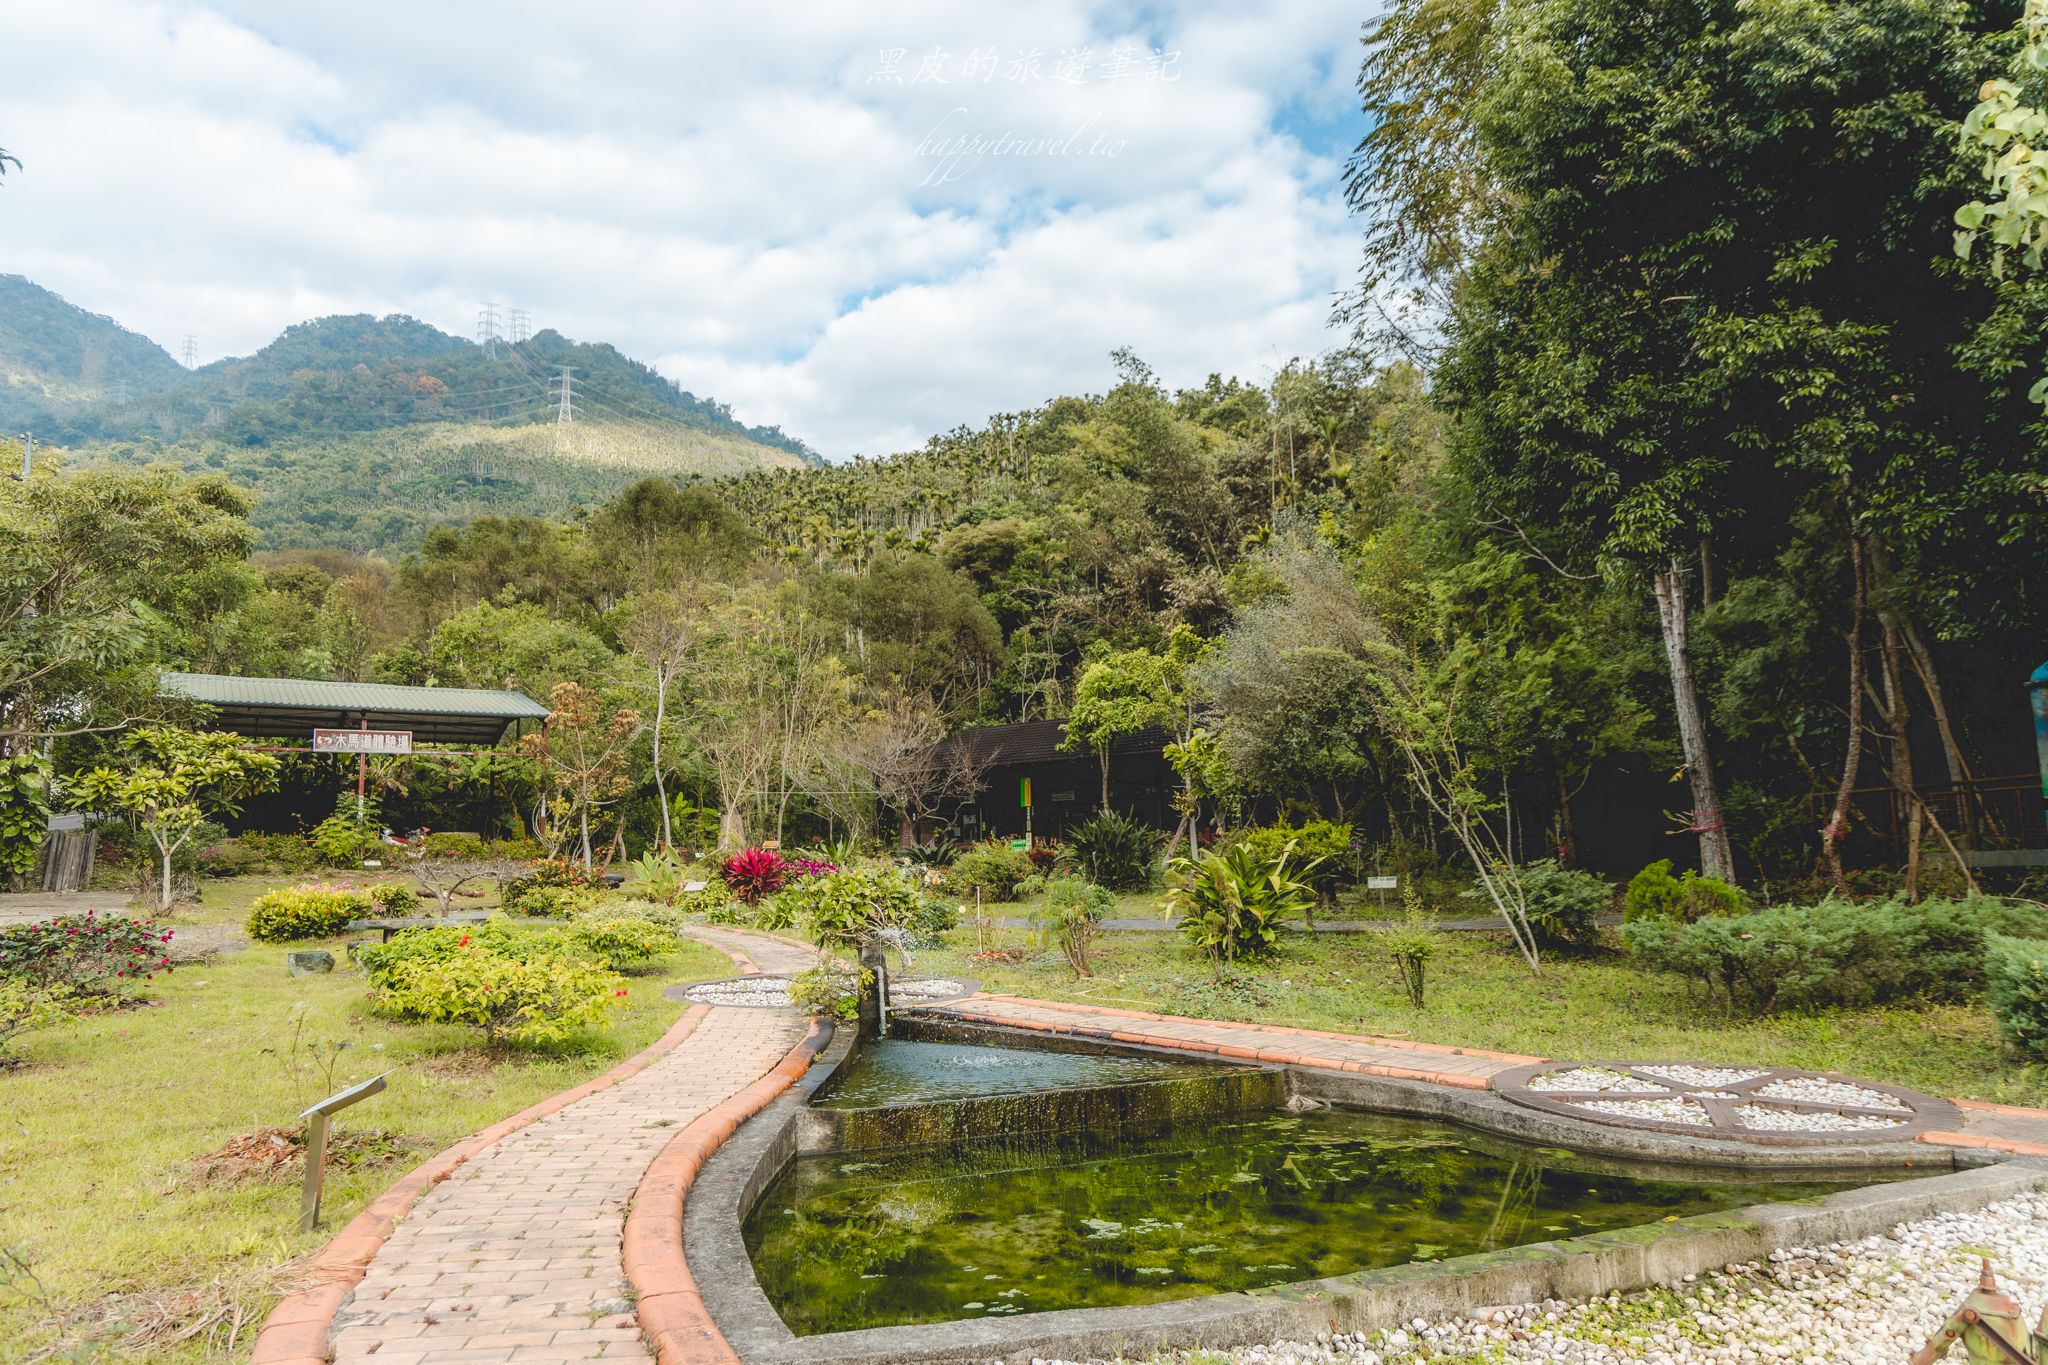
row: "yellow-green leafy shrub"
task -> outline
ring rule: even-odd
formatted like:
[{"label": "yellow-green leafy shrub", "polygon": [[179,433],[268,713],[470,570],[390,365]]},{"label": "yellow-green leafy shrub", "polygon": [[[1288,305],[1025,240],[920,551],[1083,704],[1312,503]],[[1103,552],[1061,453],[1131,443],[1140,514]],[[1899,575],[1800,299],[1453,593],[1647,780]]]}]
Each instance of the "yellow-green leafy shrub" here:
[{"label": "yellow-green leafy shrub", "polygon": [[563,931],[571,942],[593,958],[609,967],[618,968],[646,963],[673,952],[677,944],[674,931],[646,918],[627,915],[593,915],[575,919]]},{"label": "yellow-green leafy shrub", "polygon": [[253,902],[244,927],[251,938],[264,942],[285,942],[332,937],[344,931],[350,921],[369,912],[370,903],[360,891],[329,886],[304,885],[267,893]]}]

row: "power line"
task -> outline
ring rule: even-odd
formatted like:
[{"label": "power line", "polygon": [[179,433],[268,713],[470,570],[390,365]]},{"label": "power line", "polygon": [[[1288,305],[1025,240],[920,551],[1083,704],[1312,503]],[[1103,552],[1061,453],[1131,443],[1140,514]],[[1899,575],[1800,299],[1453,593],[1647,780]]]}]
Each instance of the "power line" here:
[{"label": "power line", "polygon": [[196,368],[197,360],[196,338],[188,333],[184,338],[181,350],[181,359],[183,366],[189,370]]},{"label": "power line", "polygon": [[509,314],[510,341],[515,345],[530,339],[531,334],[530,315],[528,310],[521,308],[511,308]]}]

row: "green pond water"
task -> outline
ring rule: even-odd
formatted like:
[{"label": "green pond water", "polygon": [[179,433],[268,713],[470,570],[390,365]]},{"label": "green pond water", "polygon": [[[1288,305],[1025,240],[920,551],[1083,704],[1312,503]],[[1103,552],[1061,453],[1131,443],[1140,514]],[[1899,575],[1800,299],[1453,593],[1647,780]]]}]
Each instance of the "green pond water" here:
[{"label": "green pond water", "polygon": [[1031,1050],[1004,1047],[888,1039],[868,1044],[817,1102],[823,1108],[852,1109],[1119,1084],[1212,1075],[1224,1068],[1209,1064],[1153,1057],[1101,1055]]},{"label": "green pond water", "polygon": [[1590,1233],[1768,1201],[1807,1198],[1867,1182],[1775,1182],[1757,1173],[1651,1170],[1498,1140],[1455,1128],[1366,1113],[1325,1111],[1230,1122],[1131,1143],[1082,1132],[1046,1140],[803,1157],[768,1190],[747,1222],[746,1237],[762,1287],[793,1332],[802,1335],[878,1326],[1142,1303],[1273,1285]]}]

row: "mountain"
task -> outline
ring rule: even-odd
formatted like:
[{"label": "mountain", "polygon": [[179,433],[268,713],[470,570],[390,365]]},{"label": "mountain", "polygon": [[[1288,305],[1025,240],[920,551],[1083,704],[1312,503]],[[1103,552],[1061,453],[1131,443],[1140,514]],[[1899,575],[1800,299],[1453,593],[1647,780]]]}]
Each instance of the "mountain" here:
[{"label": "mountain", "polygon": [[[188,371],[155,344],[16,275],[0,278],[0,432],[28,431],[88,462],[142,463],[157,460],[225,472],[258,494],[256,520],[273,548],[320,545],[398,553],[413,547],[428,526],[495,513],[562,517],[645,476],[708,477],[823,463],[820,456],[778,428],[746,425],[725,404],[689,393],[606,343],[577,343],[549,329],[519,341],[478,344],[404,315],[327,317],[293,325],[260,351]],[[558,429],[562,370],[569,369],[574,422]]]},{"label": "mountain", "polygon": [[49,427],[53,413],[109,403],[122,394],[137,399],[162,392],[186,378],[186,371],[157,344],[106,317],[86,312],[19,275],[0,274],[0,428],[10,433]]}]

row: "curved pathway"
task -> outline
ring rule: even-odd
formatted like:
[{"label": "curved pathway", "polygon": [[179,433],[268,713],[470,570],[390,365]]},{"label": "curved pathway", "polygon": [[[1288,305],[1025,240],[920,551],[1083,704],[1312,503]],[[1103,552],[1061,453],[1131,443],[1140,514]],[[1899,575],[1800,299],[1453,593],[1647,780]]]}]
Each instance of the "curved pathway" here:
[{"label": "curved pathway", "polygon": [[[809,1024],[790,1009],[691,1009],[659,1044],[611,1073],[457,1144],[398,1184],[314,1258],[314,1286],[279,1305],[258,1340],[255,1365],[300,1365],[330,1359],[342,1365],[466,1365],[470,1362],[534,1362],[538,1365],[657,1360],[643,1334],[622,1251],[630,1203],[648,1175],[687,1134],[701,1148],[706,1116],[719,1117],[728,1133],[735,1099],[786,1086],[808,1059],[798,1055]],[[729,953],[742,969],[801,970],[816,958],[789,942],[715,928],[691,934]]]}]

